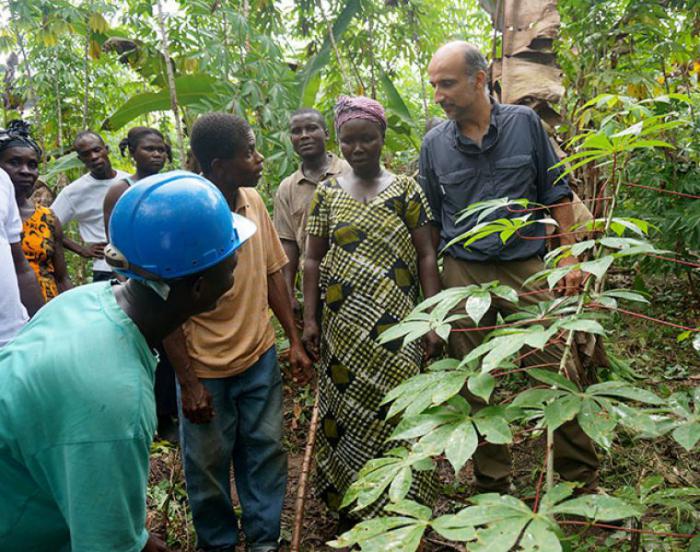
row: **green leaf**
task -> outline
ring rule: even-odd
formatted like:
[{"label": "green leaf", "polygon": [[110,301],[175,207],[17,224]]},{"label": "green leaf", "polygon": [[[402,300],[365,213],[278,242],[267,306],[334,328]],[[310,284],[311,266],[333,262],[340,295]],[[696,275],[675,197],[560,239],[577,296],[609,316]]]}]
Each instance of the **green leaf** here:
[{"label": "green leaf", "polygon": [[385,552],[389,550],[400,550],[408,552],[414,552],[419,545],[427,524],[409,517],[394,516],[392,517],[381,517],[363,521],[335,540],[328,542],[329,546],[336,548],[344,548],[359,544],[362,550],[370,552]]},{"label": "green leaf", "polygon": [[432,515],[432,510],[428,507],[411,500],[402,500],[394,504],[389,504],[385,506],[385,510],[394,513],[396,513],[412,517],[422,521],[429,521]]},{"label": "green leaf", "polygon": [[524,333],[500,336],[491,340],[492,348],[488,354],[482,359],[482,372],[489,372],[497,368],[502,361],[516,353],[523,347],[528,336]]},{"label": "green leaf", "polygon": [[546,405],[544,409],[544,417],[547,427],[552,430],[556,429],[566,422],[573,419],[578,413],[581,407],[581,398],[575,395],[567,395]]},{"label": "green leaf", "polygon": [[[304,68],[300,73],[300,92],[299,96],[302,100],[304,106],[312,106],[315,102],[315,93],[313,95],[306,88],[318,90],[320,78],[317,74],[328,64],[330,56],[332,50],[333,42],[337,44],[340,38],[346,30],[355,16],[360,10],[361,4],[360,0],[347,0],[344,4],[344,8],[333,24],[331,32],[326,32],[322,46],[312,59],[308,61]],[[330,34],[334,36],[331,42]]]},{"label": "green leaf", "polygon": [[568,320],[561,324],[561,327],[568,330],[578,331],[583,332],[600,335],[605,335],[605,331],[601,324],[594,320],[588,319],[574,319],[572,320]]},{"label": "green leaf", "polygon": [[496,385],[496,381],[494,377],[487,373],[480,373],[470,377],[467,381],[467,388],[472,394],[482,399],[486,402],[488,402],[491,394]]},{"label": "green leaf", "polygon": [[596,401],[589,399],[585,399],[582,403],[577,419],[581,427],[586,434],[597,443],[606,449],[609,449],[612,443],[612,434],[617,424],[617,419],[609,412],[603,409]]},{"label": "green leaf", "polygon": [[606,495],[586,495],[559,504],[553,507],[549,513],[558,514],[578,515],[585,518],[603,522],[623,519],[631,517],[639,518],[644,513],[636,507],[619,498]]},{"label": "green leaf", "polygon": [[503,408],[498,406],[491,406],[482,409],[474,415],[473,420],[479,431],[488,442],[496,444],[506,444],[512,442],[512,434],[508,423],[503,414]]},{"label": "green leaf", "polygon": [[700,439],[700,419],[697,421],[684,423],[676,427],[672,433],[673,438],[684,448],[689,452],[693,449]]},{"label": "green leaf", "polygon": [[[171,107],[169,90],[165,89],[158,92],[147,92],[134,95],[121,106],[103,122],[102,129],[114,131],[119,129],[137,117],[156,111],[167,111]],[[219,81],[209,75],[200,73],[184,75],[176,78],[175,82],[178,104],[182,106],[197,104],[207,99],[216,93],[216,86]]]},{"label": "green leaf", "polygon": [[456,515],[452,514],[441,516],[432,521],[431,526],[438,534],[449,540],[463,542],[470,541],[476,538],[476,532],[473,527],[462,523],[461,518]]},{"label": "green leaf", "polygon": [[597,395],[619,397],[654,405],[661,405],[666,402],[652,392],[642,389],[634,387],[624,382],[614,381],[611,381],[593,385],[588,387],[585,392],[591,395]]},{"label": "green leaf", "polygon": [[512,303],[519,303],[519,298],[518,294],[515,289],[508,286],[503,285],[499,285],[490,290],[493,294],[503,299]]},{"label": "green leaf", "polygon": [[479,322],[489,309],[491,305],[491,294],[487,291],[476,291],[467,299],[466,306],[466,312],[475,323],[477,326]]},{"label": "green leaf", "polygon": [[614,259],[612,256],[606,256],[595,260],[584,262],[579,265],[580,270],[593,274],[599,279],[603,277],[612,263]]},{"label": "green leaf", "polygon": [[527,527],[520,541],[520,549],[524,552],[561,552],[562,548],[560,543],[559,538],[555,532],[556,526],[545,519],[534,519]]},{"label": "green leaf", "polygon": [[556,372],[537,368],[528,369],[527,372],[530,376],[542,382],[555,387],[569,391],[572,393],[578,393],[579,391],[575,384]]},{"label": "green leaf", "polygon": [[625,290],[606,290],[603,295],[614,297],[627,300],[645,303],[650,303],[642,294]]},{"label": "green leaf", "polygon": [[472,456],[478,445],[478,436],[470,419],[458,425],[451,433],[445,445],[445,456],[452,466],[457,475],[464,465]]},{"label": "green leaf", "polygon": [[407,466],[400,470],[392,482],[389,488],[389,499],[393,502],[397,502],[405,498],[408,493],[413,480],[411,468]]}]

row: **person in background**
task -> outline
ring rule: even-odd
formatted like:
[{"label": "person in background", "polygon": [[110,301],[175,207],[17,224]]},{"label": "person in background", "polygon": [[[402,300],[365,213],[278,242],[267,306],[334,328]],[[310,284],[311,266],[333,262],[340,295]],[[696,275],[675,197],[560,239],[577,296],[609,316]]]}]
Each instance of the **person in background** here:
[{"label": "person in background", "polygon": [[325,119],[319,111],[309,108],[302,108],[292,113],[289,122],[290,137],[294,150],[301,159],[301,164],[296,171],[281,182],[274,199],[274,224],[289,262],[283,270],[289,291],[293,309],[297,318],[301,318],[301,306],[296,297],[296,277],[299,270],[303,270],[304,255],[306,244],[306,221],[311,200],[318,184],[347,170],[349,166],[346,162],[325,149],[329,135]]},{"label": "person in background", "polygon": [[172,152],[170,147],[166,142],[161,132],[156,129],[142,126],[138,126],[130,129],[126,137],[119,144],[120,154],[125,158],[127,150],[132,159],[136,169],[135,173],[111,185],[106,193],[103,204],[103,213],[105,229],[107,230],[110,216],[116,202],[129,187],[143,178],[159,173],[165,166],[166,161],[172,162]]},{"label": "person in background", "polygon": [[[29,317],[34,315],[44,303],[40,287],[35,274],[24,255],[21,243],[22,223],[16,201],[12,183],[7,173],[0,167],[0,348],[11,340],[27,321]],[[6,134],[0,134],[0,144],[10,137]]]},{"label": "person in background", "polygon": [[[386,442],[395,426],[384,418],[386,409],[379,406],[387,392],[420,371],[422,360],[438,355],[443,343],[433,331],[426,337],[424,350],[416,340],[404,347],[400,339],[381,345],[377,340],[381,333],[407,316],[418,302],[420,284],[426,299],[439,292],[440,286],[435,251],[431,244],[430,210],[422,191],[413,178],[394,174],[381,165],[381,156],[387,125],[383,107],[373,99],[341,97],[336,106],[336,129],[341,151],[352,169],[318,186],[311,204],[307,226],[308,237],[304,275],[304,343],[320,363],[318,371],[320,406],[320,430],[317,437],[317,491],[331,510],[338,510],[344,494],[366,462],[397,446],[395,442]],[[425,504],[431,504],[435,490],[431,472],[416,473],[410,496]],[[340,512],[339,533],[360,517],[370,517],[383,507],[381,500],[359,513]],[[324,295],[321,324],[317,318],[322,280]]]},{"label": "person in background", "polygon": [[[434,247],[441,250],[453,240],[477,225],[477,215],[459,219],[459,213],[473,203],[500,198],[524,198],[542,205],[550,205],[551,216],[557,221],[562,233],[561,245],[574,245],[575,237],[566,233],[576,219],[571,204],[572,192],[565,178],[558,181],[560,170],[550,170],[558,161],[537,114],[528,107],[495,103],[487,94],[487,62],[477,47],[457,40],[445,45],[433,55],[428,71],[436,102],[441,105],[449,119],[428,132],[423,141],[420,157],[420,181],[432,210]],[[497,233],[477,241],[466,248],[455,242],[444,254],[442,281],[444,288],[473,285],[496,281],[514,288],[520,293],[520,307],[554,300],[554,294],[533,284],[525,285],[527,279],[544,268],[545,226],[537,223],[523,229],[504,244]],[[593,443],[574,419],[560,426],[554,433],[554,467],[565,480],[581,482],[588,489],[595,488],[599,463]],[[507,446],[488,443],[479,447],[473,456],[476,487],[483,492],[511,492],[511,456]],[[449,355],[460,360],[483,342],[486,332],[476,331],[467,319],[454,322],[453,328],[470,330],[450,333]],[[541,350],[532,350],[522,362],[526,365],[559,365],[563,351],[561,345],[550,345]],[[494,305],[479,322],[483,326],[495,325],[500,315],[505,317],[513,311],[512,302],[494,300]],[[578,293],[582,272],[573,269],[562,280],[559,291],[570,295]],[[575,383],[579,379],[575,363],[570,356],[565,373]],[[482,220],[518,217],[504,209],[499,209]],[[484,401],[464,391],[474,410],[485,407]],[[562,267],[579,263],[572,254],[559,262]],[[534,217],[544,216],[540,210]]]},{"label": "person in background", "polygon": [[0,350],[0,549],[6,552],[65,550],[100,552],[165,551],[165,544],[146,530],[146,498],[149,469],[149,452],[156,424],[153,385],[156,356],[151,349],[190,316],[215,308],[218,298],[232,287],[237,250],[255,231],[254,223],[232,214],[218,189],[202,177],[180,171],[152,177],[126,192],[115,207],[112,218],[110,244],[104,251],[112,266],[129,279],[124,283],[115,280],[78,287],[58,296],[43,308],[9,345]]},{"label": "person in background", "polygon": [[[144,178],[160,172],[164,167],[166,160],[172,161],[171,150],[160,131],[148,127],[138,126],[129,130],[127,137],[122,140],[119,145],[121,154],[125,156],[127,149],[137,170],[134,174],[113,184],[106,193],[103,206],[104,225],[106,232],[107,239],[109,239],[109,220],[113,209],[119,198],[134,184]],[[178,436],[176,420],[177,414],[177,403],[175,377],[174,370],[161,343],[157,348],[159,355],[159,362],[156,370],[155,385],[155,396],[158,421],[157,432],[157,437],[173,442],[177,441]]]},{"label": "person in background", "polygon": [[10,178],[14,187],[16,200],[23,223],[22,249],[39,282],[44,300],[49,301],[62,292],[73,287],[69,278],[65,260],[62,240],[63,236],[61,226],[51,209],[33,203],[30,199],[39,175],[39,164],[42,152],[39,146],[29,135],[29,125],[22,121],[11,121],[7,130],[0,130],[0,146],[0,167],[6,171]]},{"label": "person in background", "polygon": [[230,493],[230,468],[233,463],[236,488],[243,512],[241,520],[247,551],[266,552],[278,549],[287,472],[286,454],[282,442],[282,380],[275,349],[275,335],[269,312],[271,308],[290,341],[289,361],[293,372],[310,372],[312,364],[305,352],[295,326],[289,295],[282,272],[287,260],[264,203],[254,188],[262,175],[263,157],[257,152],[255,136],[245,119],[225,113],[209,113],[198,118],[192,126],[190,144],[205,176],[222,191],[231,211],[248,217],[256,223],[258,231],[240,253],[235,275],[238,284],[222,298],[215,310],[191,318],[165,341],[166,351],[175,368],[180,386],[180,425],[185,479],[199,548],[204,550],[233,551],[240,539]]},{"label": "person in background", "polygon": [[109,149],[100,135],[88,130],[79,133],[75,138],[74,147],[78,156],[89,172],[68,185],[59,194],[51,206],[64,229],[72,219],[77,221],[79,232],[84,244],[79,244],[64,236],[64,244],[66,248],[84,257],[93,259],[93,281],[102,281],[110,279],[113,275],[109,265],[105,262],[103,252],[106,241],[103,213],[103,206],[105,195],[112,184],[129,176],[126,172],[113,169],[109,157]]}]

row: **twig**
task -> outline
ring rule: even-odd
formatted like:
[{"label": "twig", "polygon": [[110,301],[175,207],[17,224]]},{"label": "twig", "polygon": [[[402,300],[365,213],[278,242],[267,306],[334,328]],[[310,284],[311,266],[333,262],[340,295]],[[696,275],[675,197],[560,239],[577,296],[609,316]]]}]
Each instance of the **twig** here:
[{"label": "twig", "polygon": [[537,513],[538,511],[540,500],[542,487],[544,480],[546,472],[546,468],[548,463],[548,457],[551,452],[547,447],[545,450],[545,455],[543,465],[538,481],[536,488],[535,496],[535,500],[533,508],[533,512]]},{"label": "twig", "polygon": [[667,532],[659,532],[651,530],[628,528],[607,524],[598,523],[574,520],[563,520],[556,522],[560,525],[567,525],[586,526],[612,530],[617,531],[622,531],[631,533],[644,534],[674,538],[691,539],[700,535],[675,533]]},{"label": "twig", "polygon": [[319,387],[317,382],[314,401],[308,436],[299,480],[295,508],[295,516],[292,539],[290,547],[290,552],[299,552],[300,548],[306,492],[307,479],[310,471],[317,430],[319,411]]}]

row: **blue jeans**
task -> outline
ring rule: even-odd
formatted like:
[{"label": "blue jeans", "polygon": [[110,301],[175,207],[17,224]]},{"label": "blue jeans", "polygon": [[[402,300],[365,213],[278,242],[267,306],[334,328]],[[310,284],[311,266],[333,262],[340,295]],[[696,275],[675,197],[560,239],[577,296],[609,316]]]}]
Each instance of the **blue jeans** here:
[{"label": "blue jeans", "polygon": [[248,547],[276,545],[280,534],[280,520],[287,480],[287,458],[282,446],[282,382],[274,345],[242,374],[223,378],[200,380],[211,394],[215,413],[211,422],[206,424],[192,424],[182,414],[182,404],[178,401],[184,469],[188,496],[199,546],[205,550],[232,547],[239,542],[237,523],[231,500],[230,485],[230,466],[233,461],[235,482],[242,509],[241,523]]}]

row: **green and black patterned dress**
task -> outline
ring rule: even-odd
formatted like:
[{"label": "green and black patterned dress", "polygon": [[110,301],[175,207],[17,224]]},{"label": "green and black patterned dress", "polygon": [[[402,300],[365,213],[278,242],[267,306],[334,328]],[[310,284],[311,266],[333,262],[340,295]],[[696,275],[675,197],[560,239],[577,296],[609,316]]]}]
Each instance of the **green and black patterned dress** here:
[{"label": "green and black patterned dress", "polygon": [[[389,186],[366,205],[351,197],[334,179],[319,185],[311,204],[307,228],[309,234],[329,239],[329,249],[322,263],[321,281],[325,297],[322,317],[319,376],[320,396],[320,424],[317,439],[317,491],[331,509],[338,509],[344,493],[366,462],[399,445],[396,441],[386,442],[394,426],[384,420],[387,408],[379,405],[388,391],[419,372],[422,350],[418,340],[403,348],[401,339],[381,346],[376,339],[384,330],[404,318],[416,304],[419,288],[416,253],[409,232],[428,223],[430,210],[423,192],[413,178],[397,175]],[[434,494],[432,475],[428,472],[416,473],[410,497],[430,505]],[[375,514],[382,505],[380,501],[362,512],[363,516]]]}]

